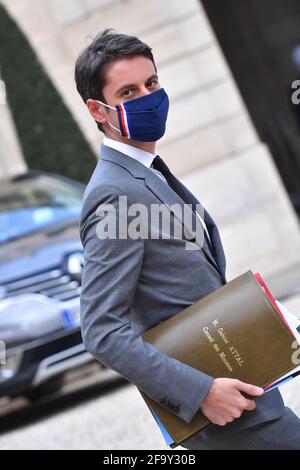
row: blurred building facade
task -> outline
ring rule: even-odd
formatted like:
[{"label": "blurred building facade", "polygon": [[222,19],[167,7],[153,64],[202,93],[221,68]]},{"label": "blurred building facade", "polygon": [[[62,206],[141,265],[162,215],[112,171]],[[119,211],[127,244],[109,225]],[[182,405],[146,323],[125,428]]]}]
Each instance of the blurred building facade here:
[{"label": "blurred building facade", "polygon": [[[137,35],[152,47],[156,61],[161,85],[167,90],[171,102],[167,132],[159,144],[158,150],[172,170],[199,198],[215,220],[220,230],[228,262],[227,275],[228,279],[248,269],[259,271],[265,276],[289,269],[300,263],[300,239],[299,222],[269,150],[259,137],[201,2],[196,0],[82,0],[1,0],[4,5],[25,33],[64,101],[70,109],[97,156],[102,138],[77,92],[74,83],[74,63],[78,54],[98,32],[108,27],[114,28],[119,32]],[[6,173],[6,160],[10,159],[9,152],[1,150],[0,155],[0,172]],[[4,127],[12,129],[11,123],[6,123]],[[6,133],[1,123],[0,133]]]},{"label": "blurred building facade", "polygon": [[13,175],[17,173],[22,172],[26,169],[26,165],[24,161],[14,125],[8,104],[6,98],[5,84],[2,80],[0,75],[0,151],[0,175]]}]

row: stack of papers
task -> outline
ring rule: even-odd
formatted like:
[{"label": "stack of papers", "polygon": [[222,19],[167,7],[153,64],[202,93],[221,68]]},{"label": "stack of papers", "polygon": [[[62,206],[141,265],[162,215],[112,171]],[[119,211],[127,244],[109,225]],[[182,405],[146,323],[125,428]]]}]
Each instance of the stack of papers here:
[{"label": "stack of papers", "polygon": [[[274,301],[280,310],[286,322],[290,329],[293,333],[295,337],[296,341],[294,345],[295,347],[294,356],[295,354],[295,363],[297,359],[297,351],[300,347],[300,320],[282,304],[277,300]],[[292,371],[284,375],[274,383],[269,385],[264,391],[267,392],[281,385],[294,378],[300,374],[300,359],[299,361],[299,365],[295,364],[295,369]]]}]

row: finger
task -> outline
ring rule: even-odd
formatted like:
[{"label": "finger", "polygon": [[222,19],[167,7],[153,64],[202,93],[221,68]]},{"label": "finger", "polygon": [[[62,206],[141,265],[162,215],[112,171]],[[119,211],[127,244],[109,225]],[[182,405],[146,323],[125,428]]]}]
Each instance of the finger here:
[{"label": "finger", "polygon": [[254,410],[256,407],[256,402],[255,404],[254,400],[245,400],[245,402],[243,408],[246,410]]},{"label": "finger", "polygon": [[243,409],[241,409],[235,408],[231,413],[231,418],[232,420],[235,419],[239,418],[242,414],[243,413]]},{"label": "finger", "polygon": [[243,381],[236,380],[235,386],[238,391],[244,392],[252,396],[258,396],[263,394],[264,393],[264,389],[260,387],[258,387],[254,385],[242,382]]}]

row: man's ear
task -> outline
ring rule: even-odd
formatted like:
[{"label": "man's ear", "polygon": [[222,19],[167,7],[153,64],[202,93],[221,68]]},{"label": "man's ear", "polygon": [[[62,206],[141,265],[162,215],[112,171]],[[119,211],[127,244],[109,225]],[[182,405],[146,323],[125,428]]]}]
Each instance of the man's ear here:
[{"label": "man's ear", "polygon": [[101,124],[107,123],[106,112],[103,108],[100,103],[93,99],[89,99],[86,101],[86,105],[91,115],[94,119],[96,121],[100,123]]}]

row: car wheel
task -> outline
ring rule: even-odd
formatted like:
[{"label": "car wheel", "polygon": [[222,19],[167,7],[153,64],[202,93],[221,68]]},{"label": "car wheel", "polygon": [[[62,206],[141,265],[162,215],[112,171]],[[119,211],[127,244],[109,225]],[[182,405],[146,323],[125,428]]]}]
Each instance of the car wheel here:
[{"label": "car wheel", "polygon": [[58,392],[62,387],[63,385],[63,376],[59,376],[61,377],[56,377],[32,389],[24,394],[24,397],[28,399],[28,400],[32,402],[37,401],[45,397],[46,396],[51,395]]}]

